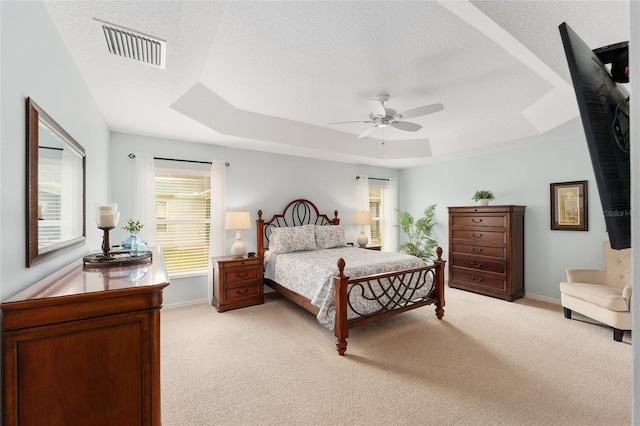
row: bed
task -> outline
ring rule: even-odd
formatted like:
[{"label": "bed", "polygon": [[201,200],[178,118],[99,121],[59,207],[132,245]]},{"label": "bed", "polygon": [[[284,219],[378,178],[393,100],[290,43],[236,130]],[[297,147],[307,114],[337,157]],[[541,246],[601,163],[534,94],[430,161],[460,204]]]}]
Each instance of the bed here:
[{"label": "bed", "polygon": [[435,305],[436,318],[442,319],[444,314],[444,262],[440,246],[436,252],[437,258],[431,265],[414,256],[363,249],[347,245],[337,210],[332,218],[325,214],[321,214],[313,202],[306,199],[296,199],[287,204],[282,213],[275,214],[268,220],[264,220],[262,210],[258,210],[257,229],[257,252],[265,258],[265,284],[280,294],[314,314],[322,325],[334,331],[336,338],[336,348],[340,356],[346,354],[348,329],[426,305]]}]

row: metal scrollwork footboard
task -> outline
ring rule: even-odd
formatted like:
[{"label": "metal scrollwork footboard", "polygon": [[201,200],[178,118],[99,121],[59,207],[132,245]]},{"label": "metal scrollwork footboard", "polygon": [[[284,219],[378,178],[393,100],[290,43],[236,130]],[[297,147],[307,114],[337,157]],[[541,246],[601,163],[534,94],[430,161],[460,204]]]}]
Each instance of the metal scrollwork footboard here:
[{"label": "metal scrollwork footboard", "polygon": [[[442,319],[445,305],[444,294],[444,266],[445,262],[442,258],[442,250],[439,246],[436,251],[438,256],[434,263],[425,267],[351,279],[344,275],[345,262],[342,258],[338,260],[339,275],[334,276],[336,312],[335,330],[336,339],[336,348],[340,356],[345,354],[347,345],[348,329],[379,319],[419,307],[435,303],[437,319]],[[371,309],[372,304],[377,304],[377,309]],[[362,300],[367,301],[363,305]]]}]

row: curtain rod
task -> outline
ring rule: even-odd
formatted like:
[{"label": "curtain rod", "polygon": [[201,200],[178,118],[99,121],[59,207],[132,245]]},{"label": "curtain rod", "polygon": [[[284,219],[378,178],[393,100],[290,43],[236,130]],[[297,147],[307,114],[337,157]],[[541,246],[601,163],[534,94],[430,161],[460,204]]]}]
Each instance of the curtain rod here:
[{"label": "curtain rod", "polygon": [[[380,178],[372,177],[368,177],[369,180],[377,180],[386,181],[390,181],[390,179],[388,178]],[[356,180],[359,180],[360,178],[360,176],[356,176]]]},{"label": "curtain rod", "polygon": [[[207,164],[211,165],[213,163],[212,162],[193,160],[177,159],[161,157],[153,157],[154,160],[161,160],[170,161],[185,162],[192,163]],[[135,154],[131,153],[127,156],[132,159],[135,159]],[[225,166],[228,167],[230,166],[230,162],[225,162]]]}]

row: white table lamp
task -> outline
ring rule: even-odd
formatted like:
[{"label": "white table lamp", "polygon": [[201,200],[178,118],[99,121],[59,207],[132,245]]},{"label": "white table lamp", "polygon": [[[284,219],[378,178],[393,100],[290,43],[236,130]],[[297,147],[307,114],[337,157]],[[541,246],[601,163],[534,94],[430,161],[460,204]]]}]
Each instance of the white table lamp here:
[{"label": "white table lamp", "polygon": [[370,212],[361,211],[359,212],[355,212],[354,217],[354,225],[360,225],[361,229],[360,230],[360,234],[357,239],[358,246],[361,248],[365,248],[368,242],[368,238],[365,233],[364,225],[372,225],[372,217]]},{"label": "white table lamp", "polygon": [[236,230],[236,240],[231,248],[231,255],[238,256],[243,256],[246,252],[246,247],[241,238],[241,230],[246,229],[251,229],[250,212],[245,212],[235,211],[226,213],[225,228],[227,230]]}]

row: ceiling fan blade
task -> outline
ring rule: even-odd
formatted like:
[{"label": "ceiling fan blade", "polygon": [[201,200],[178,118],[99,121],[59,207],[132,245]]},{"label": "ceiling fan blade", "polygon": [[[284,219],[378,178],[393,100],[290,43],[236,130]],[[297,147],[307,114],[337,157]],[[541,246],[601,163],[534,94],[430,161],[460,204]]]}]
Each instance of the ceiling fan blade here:
[{"label": "ceiling fan blade", "polygon": [[444,106],[440,103],[435,104],[427,105],[411,109],[400,113],[395,116],[397,118],[404,118],[404,119],[417,117],[437,112],[443,110]]},{"label": "ceiling fan blade", "polygon": [[367,101],[369,105],[369,107],[372,112],[373,116],[379,115],[383,117],[387,116],[385,106],[378,100],[376,99],[368,99]]},{"label": "ceiling fan blade", "polygon": [[414,132],[419,130],[423,127],[420,125],[415,123],[400,121],[396,121],[390,123],[391,126],[397,128],[401,130],[410,131]]},{"label": "ceiling fan blade", "polygon": [[343,122],[335,122],[327,123],[328,125],[337,124],[342,124],[359,123],[374,123],[371,121],[345,121]]},{"label": "ceiling fan blade", "polygon": [[377,126],[373,126],[371,127],[359,135],[358,138],[363,138],[367,136],[377,129]]}]

